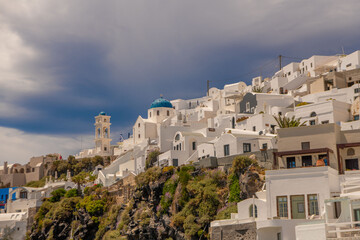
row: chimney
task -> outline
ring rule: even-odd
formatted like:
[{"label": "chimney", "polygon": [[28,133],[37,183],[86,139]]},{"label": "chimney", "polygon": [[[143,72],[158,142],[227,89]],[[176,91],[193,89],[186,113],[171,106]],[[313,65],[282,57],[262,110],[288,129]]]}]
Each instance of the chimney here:
[{"label": "chimney", "polygon": [[4,174],[8,174],[8,170],[7,161],[5,161],[4,164]]}]

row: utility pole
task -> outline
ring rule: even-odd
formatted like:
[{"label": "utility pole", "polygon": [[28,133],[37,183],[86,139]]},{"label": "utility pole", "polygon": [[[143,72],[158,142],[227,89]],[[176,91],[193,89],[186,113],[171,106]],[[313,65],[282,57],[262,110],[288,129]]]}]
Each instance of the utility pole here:
[{"label": "utility pole", "polygon": [[277,56],[279,57],[279,70],[283,69],[282,68],[282,55]]},{"label": "utility pole", "polygon": [[208,79],[207,81],[207,96],[209,96],[209,85],[210,81]]}]

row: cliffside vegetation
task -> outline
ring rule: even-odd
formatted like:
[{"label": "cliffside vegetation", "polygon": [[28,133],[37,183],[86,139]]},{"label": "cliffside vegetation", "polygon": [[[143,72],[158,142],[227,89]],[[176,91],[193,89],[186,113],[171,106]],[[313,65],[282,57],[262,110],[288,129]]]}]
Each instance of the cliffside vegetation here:
[{"label": "cliffside vegetation", "polygon": [[[259,174],[262,170],[257,166],[256,162],[246,157],[236,157],[228,173],[218,169],[198,169],[191,165],[187,165],[179,167],[151,167],[136,177],[136,188],[132,197],[126,205],[116,205],[116,196],[111,196],[107,189],[98,185],[85,189],[82,194],[73,190],[68,191],[60,190],[53,192],[52,197],[45,201],[36,215],[32,233],[28,238],[33,239],[209,239],[210,221],[229,218],[231,213],[237,212],[236,203],[249,196],[262,186],[262,179]],[[254,186],[251,190],[247,189],[247,185]]]}]

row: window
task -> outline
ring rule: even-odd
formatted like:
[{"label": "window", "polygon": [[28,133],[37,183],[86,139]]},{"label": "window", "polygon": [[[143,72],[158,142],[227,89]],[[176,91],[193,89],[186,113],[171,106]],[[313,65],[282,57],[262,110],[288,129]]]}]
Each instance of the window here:
[{"label": "window", "polygon": [[177,145],[176,148],[176,150],[179,150],[179,145]]},{"label": "window", "polygon": [[249,143],[243,143],[243,151],[244,153],[251,152],[251,144]]},{"label": "window", "polygon": [[151,116],[151,111],[149,114],[150,118]]},{"label": "window", "polygon": [[296,166],[296,162],[295,157],[287,157],[286,160],[287,164],[287,168],[295,168]]},{"label": "window", "polygon": [[267,143],[263,143],[262,145],[262,149],[265,149],[265,151],[268,147]]},{"label": "window", "polygon": [[196,150],[196,142],[192,142],[192,150]]},{"label": "window", "polygon": [[318,198],[317,194],[310,194],[312,195],[308,195],[308,209],[310,217],[312,215],[319,215],[318,204]]},{"label": "window", "polygon": [[316,112],[312,112],[310,115],[310,117],[314,117],[317,116]]},{"label": "window", "polygon": [[158,109],[157,111],[157,116],[161,115],[160,114],[160,111]]},{"label": "window", "polygon": [[278,232],[277,235],[277,240],[282,240],[281,236],[281,232]]},{"label": "window", "polygon": [[291,72],[288,72],[288,76],[292,75],[291,74]]},{"label": "window", "polygon": [[253,131],[256,131],[256,126],[253,126]]},{"label": "window", "polygon": [[311,69],[313,67],[313,63],[310,63]]},{"label": "window", "polygon": [[142,135],[138,134],[138,138],[140,138],[140,136]]},{"label": "window", "polygon": [[179,145],[179,149],[181,152],[181,142]]},{"label": "window", "polygon": [[302,142],[301,144],[302,150],[306,150],[310,149],[310,142]]},{"label": "window", "polygon": [[167,110],[167,116],[171,115],[170,114],[169,110]]},{"label": "window", "polygon": [[353,148],[349,148],[347,151],[347,155],[350,156],[356,155],[355,154],[355,150]]},{"label": "window", "polygon": [[104,151],[107,151],[107,147],[104,147]]},{"label": "window", "polygon": [[258,217],[257,206],[253,204],[251,204],[249,208],[249,217],[254,217],[254,213],[255,214],[255,218],[256,218]]},{"label": "window", "polygon": [[282,112],[278,112],[278,115],[281,116],[282,114]]},{"label": "window", "polygon": [[359,93],[360,92],[360,88],[355,88],[354,91],[354,93]]},{"label": "window", "polygon": [[20,194],[20,198],[23,199],[27,199],[27,191],[21,191]]},{"label": "window", "polygon": [[177,134],[175,137],[175,141],[181,140],[180,139],[180,134]]},{"label": "window", "polygon": [[350,63],[345,66],[348,67],[349,67],[353,64]]},{"label": "window", "polygon": [[311,125],[316,125],[316,124],[315,120],[310,120],[309,123]]},{"label": "window", "polygon": [[351,81],[352,79],[352,77],[349,77],[348,80]]},{"label": "window", "polygon": [[278,217],[288,217],[288,211],[287,196],[278,196],[277,199],[277,209]]},{"label": "window", "polygon": [[230,153],[229,144],[225,145],[224,146],[224,156],[226,156],[230,155]]},{"label": "window", "polygon": [[359,115],[355,115],[354,118],[355,121],[359,120]]},{"label": "window", "polygon": [[178,166],[178,159],[173,159],[173,166]]},{"label": "window", "polygon": [[138,127],[140,127],[140,123],[138,123]]},{"label": "window", "polygon": [[325,120],[327,121],[323,121],[320,123],[324,124],[328,124],[329,122],[329,120]]}]

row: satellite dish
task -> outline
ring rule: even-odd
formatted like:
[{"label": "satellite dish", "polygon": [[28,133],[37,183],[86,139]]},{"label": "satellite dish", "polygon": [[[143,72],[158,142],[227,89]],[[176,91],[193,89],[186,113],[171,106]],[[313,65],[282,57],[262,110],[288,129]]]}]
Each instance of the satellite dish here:
[{"label": "satellite dish", "polygon": [[263,131],[259,131],[259,135],[263,135]]}]

